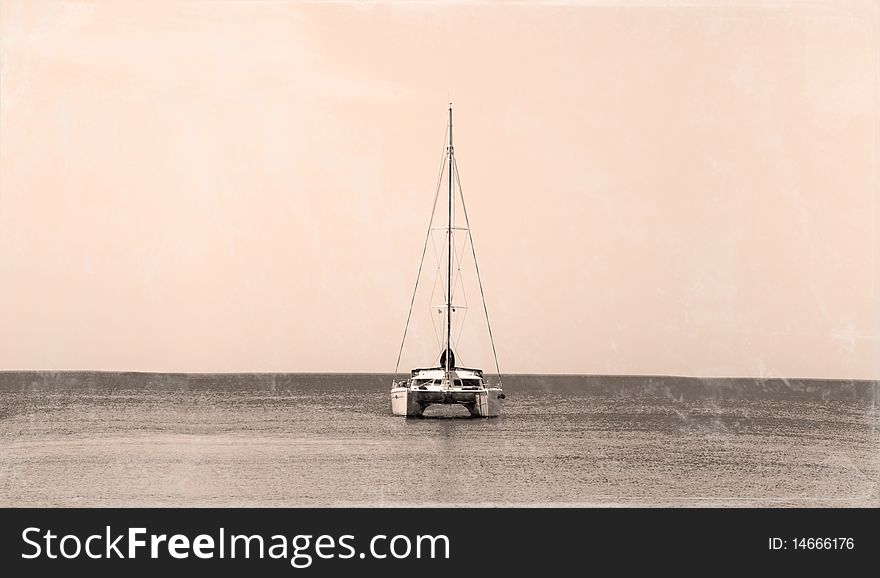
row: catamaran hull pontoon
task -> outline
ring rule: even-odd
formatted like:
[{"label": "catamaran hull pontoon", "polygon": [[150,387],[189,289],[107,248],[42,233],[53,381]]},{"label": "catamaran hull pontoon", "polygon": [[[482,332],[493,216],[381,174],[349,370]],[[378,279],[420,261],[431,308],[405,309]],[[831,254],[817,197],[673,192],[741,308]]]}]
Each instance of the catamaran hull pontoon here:
[{"label": "catamaran hull pontoon", "polygon": [[459,388],[444,389],[432,386],[423,390],[406,387],[397,387],[391,390],[393,414],[398,416],[413,417],[422,417],[429,406],[437,404],[456,404],[464,406],[473,417],[498,417],[501,413],[501,406],[504,395],[500,388],[488,388],[473,390],[466,390]]},{"label": "catamaran hull pontoon", "polygon": [[500,415],[502,407],[502,401],[505,397],[503,389],[484,383],[482,370],[454,367],[447,372],[443,367],[412,370],[411,379],[395,382],[391,392],[393,414],[408,417],[421,417],[429,406],[447,404],[464,406],[473,417],[496,417]]}]

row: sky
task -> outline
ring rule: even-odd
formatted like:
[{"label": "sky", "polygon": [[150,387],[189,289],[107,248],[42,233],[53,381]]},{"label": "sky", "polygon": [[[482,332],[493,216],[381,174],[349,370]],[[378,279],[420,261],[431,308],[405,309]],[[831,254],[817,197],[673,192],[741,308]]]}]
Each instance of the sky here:
[{"label": "sky", "polygon": [[[505,373],[663,374],[701,376],[880,378],[880,274],[878,270],[878,4],[869,1],[544,3],[61,2],[0,0],[0,369],[180,371],[392,371],[397,356],[435,191],[450,99],[455,106],[455,148],[501,369]],[[468,363],[490,369],[491,358]]]}]

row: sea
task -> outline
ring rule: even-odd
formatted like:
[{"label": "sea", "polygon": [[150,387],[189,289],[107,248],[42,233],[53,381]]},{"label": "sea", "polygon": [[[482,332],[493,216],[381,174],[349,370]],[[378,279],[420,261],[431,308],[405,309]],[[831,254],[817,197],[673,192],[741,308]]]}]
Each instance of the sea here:
[{"label": "sea", "polygon": [[511,375],[503,378],[506,397],[501,418],[469,418],[464,407],[436,407],[420,420],[392,416],[390,406],[391,374],[179,374],[93,372],[0,372],[0,506],[332,506],[473,506],[880,507],[880,383],[872,381],[569,375]]}]

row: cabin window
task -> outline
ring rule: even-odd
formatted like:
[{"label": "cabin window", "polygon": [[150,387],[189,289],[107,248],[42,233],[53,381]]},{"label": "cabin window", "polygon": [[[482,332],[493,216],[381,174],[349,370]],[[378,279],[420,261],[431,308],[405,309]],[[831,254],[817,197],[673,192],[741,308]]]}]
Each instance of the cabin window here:
[{"label": "cabin window", "polygon": [[464,385],[468,387],[480,387],[480,380],[476,379],[467,379],[465,380],[464,381]]},{"label": "cabin window", "polygon": [[462,385],[462,380],[458,379],[455,379],[454,382],[454,386],[459,387],[463,386]]}]

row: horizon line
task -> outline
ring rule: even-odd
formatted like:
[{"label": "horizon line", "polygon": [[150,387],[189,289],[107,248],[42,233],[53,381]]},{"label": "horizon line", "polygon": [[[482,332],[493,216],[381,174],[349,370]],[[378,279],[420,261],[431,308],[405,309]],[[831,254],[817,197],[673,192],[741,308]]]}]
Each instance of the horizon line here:
[{"label": "horizon line", "polygon": [[[372,376],[406,375],[410,372],[341,371],[155,371],[131,370],[62,369],[0,369],[0,374],[45,373],[73,373],[118,374],[217,376],[242,375],[366,375]],[[564,373],[548,372],[544,373],[526,372],[496,373],[484,372],[485,375],[508,377],[552,376],[561,377],[626,377],[694,379],[698,380],[715,379],[746,380],[773,380],[851,381],[880,383],[880,377],[833,377],[771,376],[689,375],[674,374],[608,373]]]}]

